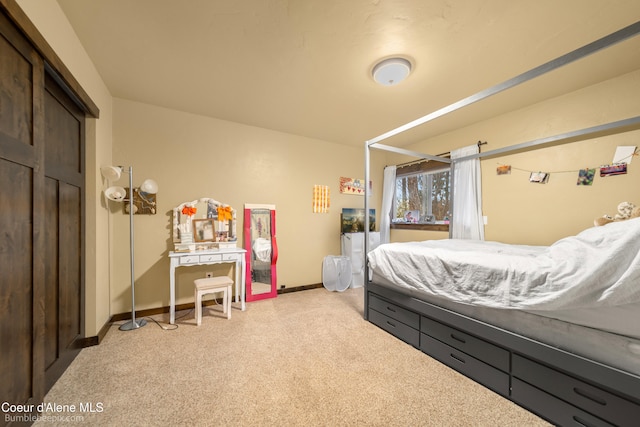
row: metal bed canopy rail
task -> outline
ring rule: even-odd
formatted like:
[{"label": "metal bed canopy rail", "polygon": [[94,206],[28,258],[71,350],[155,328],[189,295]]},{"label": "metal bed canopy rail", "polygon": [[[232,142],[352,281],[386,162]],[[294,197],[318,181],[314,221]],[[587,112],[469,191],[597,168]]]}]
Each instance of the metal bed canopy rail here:
[{"label": "metal bed canopy rail", "polygon": [[[375,148],[402,154],[410,155],[420,158],[435,160],[450,164],[452,169],[455,168],[455,164],[459,161],[469,160],[479,158],[488,158],[497,157],[508,154],[513,154],[588,139],[640,129],[640,116],[637,116],[625,119],[595,126],[537,139],[505,147],[500,148],[455,159],[430,155],[386,145],[378,144],[367,146],[365,153],[365,182],[369,182],[370,178],[369,148]],[[369,217],[365,214],[365,253],[368,253],[368,243]],[[369,212],[369,204],[367,190],[365,188],[365,212]]]}]

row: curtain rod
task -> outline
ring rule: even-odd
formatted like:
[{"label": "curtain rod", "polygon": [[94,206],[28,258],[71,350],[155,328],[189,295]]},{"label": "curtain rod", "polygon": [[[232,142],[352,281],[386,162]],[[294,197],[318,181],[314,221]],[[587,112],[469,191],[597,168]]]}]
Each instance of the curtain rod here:
[{"label": "curtain rod", "polygon": [[[429,159],[417,159],[415,160],[414,160],[403,163],[396,165],[398,168],[430,161]],[[439,154],[435,155],[438,157],[450,157],[450,151]],[[479,150],[482,145],[487,145],[488,143],[487,141],[483,141],[485,142],[479,140],[477,143]]]}]

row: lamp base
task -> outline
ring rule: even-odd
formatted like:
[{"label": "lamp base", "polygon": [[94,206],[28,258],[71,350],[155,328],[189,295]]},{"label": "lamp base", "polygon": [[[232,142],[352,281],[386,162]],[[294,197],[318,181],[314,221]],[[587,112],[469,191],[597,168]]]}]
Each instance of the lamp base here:
[{"label": "lamp base", "polygon": [[137,329],[142,327],[146,325],[147,323],[148,322],[144,319],[140,319],[135,322],[131,320],[123,324],[119,327],[119,330],[126,331]]}]

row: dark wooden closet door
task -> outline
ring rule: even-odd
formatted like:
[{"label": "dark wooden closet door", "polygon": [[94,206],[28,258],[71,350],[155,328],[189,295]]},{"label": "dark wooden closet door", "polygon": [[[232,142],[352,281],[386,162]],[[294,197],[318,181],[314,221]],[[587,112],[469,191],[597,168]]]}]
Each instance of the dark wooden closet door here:
[{"label": "dark wooden closet door", "polygon": [[47,390],[53,385],[80,350],[78,340],[84,338],[84,261],[84,232],[84,114],[48,74],[45,83],[46,90],[44,98],[45,136],[45,184],[44,188],[45,210],[45,304],[45,373]]},{"label": "dark wooden closet door", "polygon": [[44,393],[43,346],[43,333],[44,325],[42,297],[44,270],[42,260],[42,215],[36,213],[43,210],[41,194],[43,181],[42,169],[43,159],[43,121],[37,117],[43,109],[44,67],[40,58],[4,14],[0,12],[0,343],[2,350],[0,354],[0,400],[12,403],[39,403]]},{"label": "dark wooden closet door", "polygon": [[[0,401],[12,404],[38,404],[80,350],[79,343],[84,337],[84,151],[85,114],[49,74],[40,55],[0,8]],[[0,420],[0,426],[7,423],[3,416]]]}]

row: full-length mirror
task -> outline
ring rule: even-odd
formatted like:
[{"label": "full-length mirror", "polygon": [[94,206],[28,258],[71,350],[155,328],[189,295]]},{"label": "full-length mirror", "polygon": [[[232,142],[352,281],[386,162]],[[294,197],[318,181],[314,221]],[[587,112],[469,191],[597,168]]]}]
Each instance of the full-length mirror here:
[{"label": "full-length mirror", "polygon": [[275,219],[275,205],[245,204],[244,217],[244,235],[246,254],[246,289],[246,301],[254,301],[277,296],[277,285],[276,264],[278,255],[277,250]]}]

